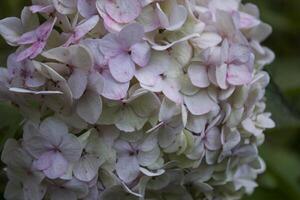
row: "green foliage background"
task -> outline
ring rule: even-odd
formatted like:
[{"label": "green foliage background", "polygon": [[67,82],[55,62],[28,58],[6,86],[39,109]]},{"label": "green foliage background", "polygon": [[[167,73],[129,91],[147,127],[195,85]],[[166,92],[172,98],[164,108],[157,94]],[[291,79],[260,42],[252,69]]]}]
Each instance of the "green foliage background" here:
[{"label": "green foliage background", "polygon": [[[268,110],[272,112],[277,125],[275,129],[267,132],[266,142],[260,150],[262,156],[265,160],[267,164],[267,172],[259,178],[260,187],[255,191],[254,195],[245,198],[245,200],[300,200],[300,0],[247,0],[246,2],[252,2],[260,6],[262,19],[273,26],[274,31],[270,38],[264,44],[274,50],[276,54],[276,61],[265,69],[271,74],[272,81],[267,91],[268,106]],[[20,133],[20,129],[18,125],[21,121],[21,117],[16,110],[6,104],[0,103],[0,150],[8,137],[15,137]],[[30,3],[29,0],[0,0],[0,18],[11,16],[19,16],[23,6]],[[2,38],[0,40],[0,66],[5,66],[7,55],[14,50],[6,45]],[[2,196],[6,180],[3,170],[0,173],[0,196]]]}]

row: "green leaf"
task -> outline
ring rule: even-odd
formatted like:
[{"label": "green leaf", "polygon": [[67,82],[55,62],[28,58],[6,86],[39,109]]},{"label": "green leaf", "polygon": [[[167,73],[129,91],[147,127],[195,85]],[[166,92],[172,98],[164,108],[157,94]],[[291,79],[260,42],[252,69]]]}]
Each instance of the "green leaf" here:
[{"label": "green leaf", "polygon": [[0,103],[0,148],[1,151],[3,147],[5,142],[8,138],[14,138],[17,132],[20,128],[20,122],[21,124],[22,117],[16,108],[8,104],[4,103]]}]

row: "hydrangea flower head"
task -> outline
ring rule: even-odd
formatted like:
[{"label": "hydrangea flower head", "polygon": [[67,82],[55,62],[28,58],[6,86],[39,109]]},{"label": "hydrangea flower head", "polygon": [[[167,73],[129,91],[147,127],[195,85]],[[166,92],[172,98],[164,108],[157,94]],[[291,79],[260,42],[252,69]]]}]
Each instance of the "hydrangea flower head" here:
[{"label": "hydrangea flower head", "polygon": [[239,0],[34,0],[31,6],[24,8],[20,18],[12,17],[0,20],[0,34],[9,45],[16,47],[16,51],[8,56],[6,68],[0,68],[0,99],[17,107],[24,116],[22,137],[18,140],[12,139],[7,140],[1,157],[8,179],[4,197],[9,200],[20,199],[40,200],[45,199],[57,200],[64,199],[100,200],[131,199],[149,200],[154,199],[178,200],[223,199],[240,199],[245,194],[251,194],[257,186],[256,179],[266,168],[257,148],[264,143],[264,131],[275,126],[266,108],[264,94],[270,79],[268,73],[264,71],[264,66],[272,62],[274,54],[260,43],[271,33],[271,27],[260,20],[258,9],[254,4],[243,4]]}]

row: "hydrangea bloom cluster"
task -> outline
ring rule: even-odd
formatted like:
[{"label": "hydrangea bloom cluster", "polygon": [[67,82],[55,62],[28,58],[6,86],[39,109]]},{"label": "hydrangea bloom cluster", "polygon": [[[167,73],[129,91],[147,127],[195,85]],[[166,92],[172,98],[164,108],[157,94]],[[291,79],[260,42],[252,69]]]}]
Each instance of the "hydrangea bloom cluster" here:
[{"label": "hydrangea bloom cluster", "polygon": [[257,185],[254,179],[266,169],[263,160],[259,157],[257,147],[264,142],[264,129],[275,127],[270,114],[266,112],[264,94],[270,78],[262,68],[274,59],[272,51],[260,44],[271,32],[271,27],[260,20],[258,8],[252,4],[243,4],[238,0],[32,0],[32,5],[24,8],[20,18],[10,17],[0,21],[0,33],[9,45],[17,47],[16,52],[8,57],[7,68],[0,68],[0,98],[19,108],[24,117],[23,136],[20,140],[10,139],[6,142],[1,159],[6,165],[5,171],[9,180],[5,192],[5,198],[9,200],[23,199],[28,200],[77,200],[143,200],[229,200],[240,199],[244,193],[250,194]]}]

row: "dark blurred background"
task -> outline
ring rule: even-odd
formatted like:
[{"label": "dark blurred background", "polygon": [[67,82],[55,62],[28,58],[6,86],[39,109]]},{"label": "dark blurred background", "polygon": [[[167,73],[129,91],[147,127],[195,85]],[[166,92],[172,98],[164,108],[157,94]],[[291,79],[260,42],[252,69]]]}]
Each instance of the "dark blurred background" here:
[{"label": "dark blurred background", "polygon": [[[259,177],[259,186],[251,197],[246,197],[245,200],[300,200],[300,0],[247,0],[243,2],[251,2],[257,4],[261,11],[261,18],[266,22],[272,25],[273,29],[273,34],[263,43],[275,51],[276,55],[276,59],[274,63],[266,67],[272,78],[271,83],[267,90],[268,110],[273,113],[273,117],[278,127],[266,133],[266,142],[260,149],[261,154],[267,164],[267,170],[265,174]],[[0,102],[0,148],[2,149],[4,143],[7,138],[13,137],[20,131],[17,125],[22,119],[15,109]],[[19,16],[23,6],[30,3],[29,0],[0,0],[0,18],[11,16]],[[14,51],[0,38],[0,66],[5,66],[5,59],[9,53]],[[5,176],[2,172],[0,175],[0,194],[2,194],[5,183]]]}]

